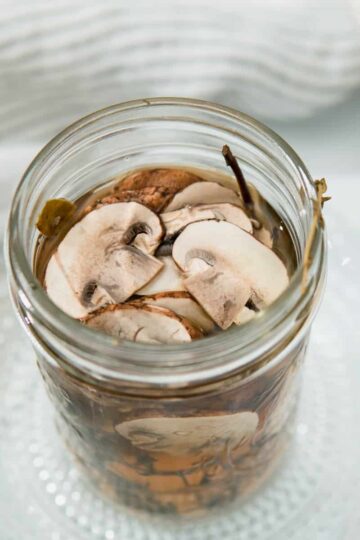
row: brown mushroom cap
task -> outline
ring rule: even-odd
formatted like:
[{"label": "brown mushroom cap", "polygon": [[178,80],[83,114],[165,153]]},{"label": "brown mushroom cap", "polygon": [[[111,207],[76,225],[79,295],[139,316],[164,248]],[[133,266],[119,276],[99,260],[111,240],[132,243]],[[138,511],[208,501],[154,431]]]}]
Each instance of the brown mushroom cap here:
[{"label": "brown mushroom cap", "polygon": [[242,228],[248,232],[252,233],[252,223],[241,207],[228,203],[214,203],[212,204],[201,204],[197,206],[187,206],[174,211],[162,213],[160,217],[165,227],[165,241],[177,234],[189,224],[194,222],[213,219],[219,221],[227,221]]},{"label": "brown mushroom cap", "polygon": [[168,309],[158,307],[139,303],[129,303],[127,304],[116,304],[105,306],[87,316],[82,322],[88,326],[124,340],[124,339],[134,341],[150,343],[176,343],[189,342],[193,339],[202,337],[200,330],[193,325],[186,319],[177,315]]},{"label": "brown mushroom cap", "polygon": [[86,215],[70,229],[49,261],[45,276],[45,285],[48,295],[60,308],[73,317],[80,318],[101,305],[109,302],[116,303],[123,302],[155,276],[162,269],[162,262],[151,255],[159,244],[163,235],[162,225],[157,215],[143,205],[133,202],[131,203],[118,203],[101,206]]},{"label": "brown mushroom cap", "polygon": [[204,221],[188,225],[174,243],[173,252],[174,259],[187,275],[184,281],[185,288],[191,293],[219,326],[224,329],[229,327],[250,297],[258,308],[262,308],[274,301],[283,291],[287,287],[289,280],[285,266],[277,256],[268,248],[251,235],[240,228],[228,222]]},{"label": "brown mushroom cap", "polygon": [[158,169],[146,169],[138,171],[121,180],[113,189],[113,194],[120,201],[136,201],[148,207],[159,213],[170,201],[176,193],[192,183],[197,182],[201,179],[195,175],[185,170],[168,168],[160,168]]},{"label": "brown mushroom cap", "polygon": [[171,201],[166,207],[164,211],[167,212],[178,210],[186,206],[193,206],[203,204],[226,203],[230,203],[239,206],[243,206],[243,202],[241,198],[240,194],[216,182],[206,181],[202,181],[198,182],[195,182],[176,193]]},{"label": "brown mushroom cap", "polygon": [[174,291],[170,292],[162,292],[149,296],[145,296],[133,303],[139,303],[161,307],[169,309],[178,315],[188,320],[205,333],[209,333],[213,331],[215,327],[213,320],[209,317],[199,304],[185,291]]}]

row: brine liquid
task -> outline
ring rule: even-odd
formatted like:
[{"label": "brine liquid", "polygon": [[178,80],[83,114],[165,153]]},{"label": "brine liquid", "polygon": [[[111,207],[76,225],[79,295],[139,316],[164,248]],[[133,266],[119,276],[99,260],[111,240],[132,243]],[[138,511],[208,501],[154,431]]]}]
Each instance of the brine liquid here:
[{"label": "brine liquid", "polygon": [[[122,180],[119,176],[116,179],[105,183],[99,183],[99,187],[85,194],[75,202],[77,210],[58,236],[51,238],[39,237],[34,259],[34,270],[37,277],[43,285],[44,278],[47,265],[51,256],[65,235],[72,226],[83,217],[87,209],[93,206],[101,199],[112,193],[112,188]],[[259,206],[261,221],[264,228],[269,231],[273,239],[273,251],[278,255],[285,265],[288,271],[289,277],[293,274],[296,267],[296,255],[293,243],[288,230],[285,224],[270,205],[258,194],[254,187],[250,186],[253,194],[254,200],[259,199]],[[227,187],[234,188],[236,184],[231,176],[201,169],[189,168],[183,168],[199,177],[201,179],[209,181],[215,181]],[[124,178],[136,171],[132,171],[123,175]],[[163,168],[171,168],[164,165]],[[139,169],[136,172],[143,170]]]},{"label": "brine liquid", "polygon": [[[306,347],[306,337],[295,347],[291,346],[284,358],[273,367],[243,378],[239,375],[208,388],[194,390],[184,389],[175,396],[165,393],[150,396],[138,390],[135,396],[130,388],[109,387],[99,382],[85,383],[55,363],[51,365],[45,358],[39,357],[39,365],[50,396],[55,406],[57,425],[66,444],[87,478],[108,498],[136,509],[172,514],[201,513],[242,496],[247,495],[259,487],[272,472],[281,458],[289,440],[288,426],[292,420],[297,394],[300,368]],[[270,206],[264,203],[262,210],[264,227],[273,232],[274,250],[282,259],[291,275],[296,267],[295,251],[286,227]],[[42,283],[47,263],[61,238],[39,240],[35,261],[35,272]],[[81,218],[87,207],[108,194],[114,183],[109,183],[77,200],[78,209],[72,223]],[[220,177],[203,171],[190,169],[197,175],[203,178],[214,180]],[[224,176],[220,182],[234,185],[230,177]],[[281,352],[273,350],[271,354],[275,356]]]},{"label": "brine liquid", "polygon": [[301,368],[307,341],[307,337],[273,368],[244,380],[233,378],[197,395],[183,394],[176,397],[140,395],[131,395],[130,389],[108,389],[98,384],[86,384],[40,357],[39,364],[50,397],[55,405],[57,426],[64,441],[85,476],[97,489],[114,502],[137,509],[160,513],[202,515],[212,509],[246,496],[258,489],[271,474],[279,463],[289,443],[299,386]]}]

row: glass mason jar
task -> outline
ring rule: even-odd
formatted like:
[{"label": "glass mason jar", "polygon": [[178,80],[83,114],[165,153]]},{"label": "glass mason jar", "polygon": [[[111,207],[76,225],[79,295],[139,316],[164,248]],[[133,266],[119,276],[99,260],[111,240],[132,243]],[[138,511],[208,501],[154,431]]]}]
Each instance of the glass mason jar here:
[{"label": "glass mason jar", "polygon": [[[8,230],[7,257],[11,293],[17,310],[35,349],[40,369],[54,407],[58,428],[69,450],[92,483],[112,500],[141,509],[180,513],[201,511],[254,491],[273,471],[286,448],[299,388],[299,378],[313,317],[323,290],[326,264],[326,243],[322,222],[317,225],[306,287],[302,288],[303,255],[314,212],[315,186],[305,166],[291,148],[273,132],[246,115],[215,104],[185,99],[148,99],[121,104],[97,112],[77,122],[55,137],[36,157],[24,175],[14,197]],[[36,219],[47,199],[62,197],[75,200],[102,183],[140,167],[157,166],[196,167],[221,173],[228,172],[220,149],[227,143],[238,159],[246,177],[269,202],[288,227],[296,252],[298,267],[287,290],[263,313],[244,325],[190,344],[164,345],[124,342],[87,328],[58,309],[50,300],[34,275],[33,262],[38,237]]]}]

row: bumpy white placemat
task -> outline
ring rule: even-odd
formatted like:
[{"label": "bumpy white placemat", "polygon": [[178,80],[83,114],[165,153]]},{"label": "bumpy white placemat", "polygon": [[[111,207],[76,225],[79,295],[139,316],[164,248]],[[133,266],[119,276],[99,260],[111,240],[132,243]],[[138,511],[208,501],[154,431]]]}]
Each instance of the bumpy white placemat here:
[{"label": "bumpy white placemat", "polygon": [[330,263],[327,295],[314,328],[304,376],[304,385],[297,421],[294,427],[294,444],[278,472],[261,492],[243,504],[236,504],[212,513],[207,519],[181,522],[166,518],[139,516],[127,510],[119,510],[97,496],[82,480],[65,452],[52,423],[52,417],[30,346],[13,315],[7,297],[2,264],[0,260],[0,345],[1,349],[0,380],[0,534],[1,540],[142,540],[302,540],[354,540],[358,538],[359,526],[357,510],[360,486],[360,432],[360,414],[358,386],[353,365],[358,362],[359,340],[355,339],[357,310],[360,298],[357,282],[360,261],[358,253],[349,262],[348,249],[356,236],[343,218],[330,214]]}]

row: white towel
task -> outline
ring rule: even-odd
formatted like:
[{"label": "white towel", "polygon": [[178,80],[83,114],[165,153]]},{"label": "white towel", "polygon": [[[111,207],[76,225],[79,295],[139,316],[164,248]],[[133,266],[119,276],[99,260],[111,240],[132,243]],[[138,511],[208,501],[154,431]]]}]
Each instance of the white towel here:
[{"label": "white towel", "polygon": [[0,10],[0,137],[22,141],[37,140],[44,141],[71,121],[94,110],[120,101],[149,96],[188,96],[221,102],[266,120],[275,118],[284,120],[310,116],[319,110],[344,100],[360,83],[360,17],[359,0],[220,0],[109,0],[87,1],[53,0],[49,2],[7,2]]}]

